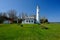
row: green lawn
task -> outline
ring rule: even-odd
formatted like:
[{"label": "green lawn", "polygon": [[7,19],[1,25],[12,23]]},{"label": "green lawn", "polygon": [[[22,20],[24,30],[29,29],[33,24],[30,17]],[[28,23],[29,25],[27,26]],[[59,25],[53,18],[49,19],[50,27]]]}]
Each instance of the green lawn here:
[{"label": "green lawn", "polygon": [[48,27],[48,29],[43,29],[42,30],[41,25],[35,24],[23,24],[22,28],[20,24],[0,24],[0,40],[60,40],[60,24],[45,24],[43,25]]}]

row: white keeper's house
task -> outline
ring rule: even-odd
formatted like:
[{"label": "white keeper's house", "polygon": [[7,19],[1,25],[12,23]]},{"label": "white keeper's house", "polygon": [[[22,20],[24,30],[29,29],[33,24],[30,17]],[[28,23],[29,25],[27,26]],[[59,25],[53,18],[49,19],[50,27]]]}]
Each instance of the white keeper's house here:
[{"label": "white keeper's house", "polygon": [[22,24],[31,24],[40,23],[40,18],[39,13],[40,15],[40,9],[38,5],[36,9],[36,14],[35,15],[27,16],[22,17],[24,16],[20,17],[23,19],[24,18],[24,20],[22,22]]}]

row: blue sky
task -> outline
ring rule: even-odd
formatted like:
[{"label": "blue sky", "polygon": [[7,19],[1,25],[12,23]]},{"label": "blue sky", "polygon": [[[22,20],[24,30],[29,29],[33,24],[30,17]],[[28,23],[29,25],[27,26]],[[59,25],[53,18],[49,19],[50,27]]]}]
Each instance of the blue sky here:
[{"label": "blue sky", "polygon": [[44,16],[47,18],[49,18],[47,19],[51,22],[60,22],[60,0],[0,0],[0,12],[6,12],[12,9],[14,9],[18,12],[16,13],[20,13],[24,12],[28,14],[28,15],[35,14],[36,14],[36,6],[39,5],[40,7],[40,15],[41,17]]}]

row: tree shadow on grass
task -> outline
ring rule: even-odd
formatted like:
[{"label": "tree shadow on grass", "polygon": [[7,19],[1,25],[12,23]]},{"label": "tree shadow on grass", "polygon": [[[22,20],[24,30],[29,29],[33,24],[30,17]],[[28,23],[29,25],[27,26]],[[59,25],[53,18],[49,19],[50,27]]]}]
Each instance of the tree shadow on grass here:
[{"label": "tree shadow on grass", "polygon": [[41,26],[42,29],[47,29],[45,30],[49,29],[48,26],[42,25]]}]

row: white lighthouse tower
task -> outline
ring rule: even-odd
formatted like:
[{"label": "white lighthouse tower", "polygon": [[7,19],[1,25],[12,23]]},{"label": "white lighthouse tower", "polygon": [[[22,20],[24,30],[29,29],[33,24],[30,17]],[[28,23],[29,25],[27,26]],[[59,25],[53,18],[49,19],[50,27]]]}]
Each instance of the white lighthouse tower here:
[{"label": "white lighthouse tower", "polygon": [[36,23],[40,23],[39,12],[40,14],[39,10],[40,12],[40,9],[37,4],[36,15]]}]

